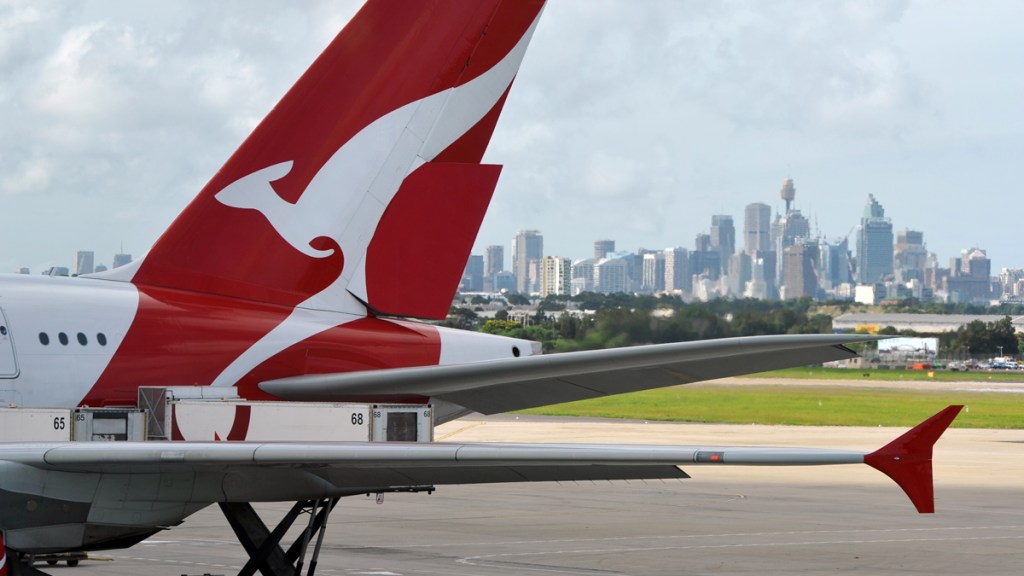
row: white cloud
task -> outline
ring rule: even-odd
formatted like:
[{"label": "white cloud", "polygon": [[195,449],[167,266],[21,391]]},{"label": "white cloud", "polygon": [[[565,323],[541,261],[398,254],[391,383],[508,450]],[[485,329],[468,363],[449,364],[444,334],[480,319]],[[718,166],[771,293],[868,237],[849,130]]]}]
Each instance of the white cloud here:
[{"label": "white cloud", "polygon": [[14,168],[13,173],[0,178],[0,192],[7,194],[17,194],[42,191],[48,187],[51,181],[52,164],[49,160],[41,158],[33,158]]},{"label": "white cloud", "polygon": [[[776,202],[779,183],[787,174],[797,179],[799,206],[815,206],[827,234],[843,234],[860,211],[865,189],[885,185],[881,200],[897,220],[902,212],[920,219],[930,246],[945,256],[963,247],[945,247],[937,228],[944,217],[932,200],[972,191],[972,199],[999,206],[1017,186],[1014,159],[1024,147],[1020,77],[1004,64],[1024,58],[1024,43],[1014,23],[1024,17],[1020,3],[995,1],[976,4],[922,0],[841,0],[837,2],[738,0],[553,0],[548,4],[485,160],[506,165],[479,240],[481,245],[506,242],[519,227],[541,228],[553,253],[582,255],[595,236],[616,236],[624,247],[690,245],[695,234],[707,228],[712,213],[732,213],[739,228],[743,205],[753,201]],[[326,0],[284,5],[270,0],[144,3],[132,0],[0,1],[0,185],[5,196],[4,210],[27,222],[40,210],[55,221],[47,255],[26,257],[27,263],[63,259],[90,238],[114,247],[121,238],[141,253],[227,158],[361,4]],[[15,224],[0,232],[0,247],[20,246],[34,231]],[[59,220],[54,197],[80,208],[71,215],[93,223],[87,230]],[[1014,227],[994,220],[977,242],[997,255],[995,234]]]}]

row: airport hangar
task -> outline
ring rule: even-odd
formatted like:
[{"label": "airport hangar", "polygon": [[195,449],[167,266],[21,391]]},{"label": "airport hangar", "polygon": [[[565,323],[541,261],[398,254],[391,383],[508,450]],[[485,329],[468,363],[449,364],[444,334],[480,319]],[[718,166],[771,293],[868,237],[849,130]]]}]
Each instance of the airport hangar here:
[{"label": "airport hangar", "polygon": [[[900,313],[847,313],[832,319],[833,333],[850,333],[860,331],[872,333],[886,327],[891,327],[899,331],[912,330],[919,333],[930,334],[953,332],[975,320],[979,320],[985,323],[993,323],[1004,319],[1006,315],[924,314]],[[1016,332],[1024,332],[1024,316],[1010,316]]]}]

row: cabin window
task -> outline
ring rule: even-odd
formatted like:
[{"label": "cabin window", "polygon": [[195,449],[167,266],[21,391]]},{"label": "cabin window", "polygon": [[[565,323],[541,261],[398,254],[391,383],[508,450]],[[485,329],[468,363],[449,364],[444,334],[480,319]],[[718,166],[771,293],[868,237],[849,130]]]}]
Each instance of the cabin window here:
[{"label": "cabin window", "polygon": [[98,333],[96,337],[98,343],[102,346],[106,346],[107,344],[107,340],[106,336],[102,333]]},{"label": "cabin window", "polygon": [[80,345],[85,346],[88,342],[87,338],[84,333],[78,333],[77,335],[77,339]]},{"label": "cabin window", "polygon": [[49,345],[50,340],[48,335],[44,332],[40,332],[39,335],[39,340],[41,344],[45,346]]},{"label": "cabin window", "polygon": [[60,343],[60,344],[65,346],[68,345],[69,341],[67,334],[61,332],[59,333],[58,334],[58,339]]}]

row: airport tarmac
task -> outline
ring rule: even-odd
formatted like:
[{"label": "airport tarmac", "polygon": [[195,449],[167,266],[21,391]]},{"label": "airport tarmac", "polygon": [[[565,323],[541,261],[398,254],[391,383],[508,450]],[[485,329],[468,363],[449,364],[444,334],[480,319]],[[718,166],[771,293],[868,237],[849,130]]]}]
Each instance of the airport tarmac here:
[{"label": "airport tarmac", "polygon": [[[899,488],[881,474],[863,465],[814,468],[687,467],[693,479],[678,481],[491,485],[443,487],[434,494],[388,494],[381,505],[364,496],[343,499],[331,519],[316,574],[432,575],[551,574],[577,575],[780,574],[1020,574],[1024,563],[1024,430],[952,430],[939,441],[935,455],[937,514],[919,516]],[[903,431],[890,428],[831,428],[655,423],[500,416],[468,418],[437,427],[439,441],[530,441],[828,446],[868,450],[882,445]],[[51,567],[52,574],[236,574],[246,559],[216,506],[194,515],[183,525],[127,550],[96,554],[112,559],[106,562],[86,561],[77,568]],[[269,524],[284,514],[288,504],[258,506]]]}]

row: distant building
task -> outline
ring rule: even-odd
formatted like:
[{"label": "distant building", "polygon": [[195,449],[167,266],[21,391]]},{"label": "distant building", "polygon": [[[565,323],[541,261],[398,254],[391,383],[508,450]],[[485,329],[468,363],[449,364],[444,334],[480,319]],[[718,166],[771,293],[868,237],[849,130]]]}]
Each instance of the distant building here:
[{"label": "distant building", "polygon": [[94,252],[90,251],[77,251],[75,257],[75,265],[74,274],[77,275],[90,274],[94,272]]},{"label": "distant building", "polygon": [[593,258],[598,259],[605,258],[610,253],[615,253],[615,240],[601,239],[603,240],[595,240],[593,247]]},{"label": "distant building", "polygon": [[694,252],[707,252],[712,250],[711,238],[709,234],[699,233],[695,236],[694,245]]},{"label": "distant building", "polygon": [[771,238],[771,209],[767,204],[759,203],[752,203],[745,207],[744,228],[744,252],[753,257],[757,252],[772,251]]},{"label": "distant building", "polygon": [[817,266],[818,280],[819,287],[828,292],[832,291],[840,285],[852,283],[853,279],[853,267],[848,246],[848,240],[845,238],[840,241],[833,243],[820,239],[818,243],[819,254]]},{"label": "distant building", "polygon": [[785,210],[787,214],[791,209],[791,205],[795,198],[795,187],[792,178],[786,178],[780,190],[780,196],[786,204]]},{"label": "distant building", "polygon": [[504,270],[504,247],[500,245],[490,245],[486,247],[484,257],[484,275],[491,277]]},{"label": "distant building", "polygon": [[728,272],[729,258],[735,251],[735,229],[732,216],[728,215],[713,215],[710,233],[710,242],[712,250],[719,252],[719,260],[722,273]]},{"label": "distant building", "polygon": [[784,269],[783,261],[785,248],[796,244],[800,240],[810,238],[810,223],[799,210],[792,207],[795,199],[795,188],[792,178],[786,178],[779,194],[786,204],[785,213],[777,216],[771,227],[771,243],[775,258],[770,262],[768,253],[758,255],[766,260],[765,267],[766,274],[771,271],[772,275],[766,277],[766,281],[773,282],[773,287],[781,287],[783,283]]},{"label": "distant building", "polygon": [[1002,268],[999,278],[1001,290],[1000,301],[1008,303],[1024,303],[1024,269],[1019,269]]},{"label": "distant building", "polygon": [[857,283],[862,284],[872,284],[893,277],[893,239],[892,224],[890,220],[884,216],[884,209],[870,193],[858,231],[857,248]]},{"label": "distant building", "polygon": [[461,290],[465,292],[479,292],[483,291],[484,269],[484,255],[470,255],[465,269],[461,286]]},{"label": "distant building", "polygon": [[628,263],[626,259],[622,258],[604,258],[597,261],[594,265],[594,276],[593,283],[595,291],[606,294],[624,292],[630,291],[630,285],[628,271]]},{"label": "distant building", "polygon": [[514,274],[510,271],[501,271],[496,274],[493,279],[493,285],[492,290],[495,292],[513,292],[516,288],[516,279]]},{"label": "distant building", "polygon": [[[869,313],[847,313],[833,319],[832,324],[834,333],[863,332],[874,333],[883,328],[890,326],[900,331],[909,330],[926,334],[953,332],[973,321],[980,321],[986,323],[993,323],[1004,319],[1005,315],[972,315],[938,314],[884,313],[877,314]],[[1024,315],[1010,318],[1016,332],[1024,332]]]},{"label": "distant building", "polygon": [[743,297],[757,299],[767,299],[771,297],[771,293],[769,289],[769,284],[766,279],[769,277],[765,268],[765,260],[762,258],[753,258],[751,261],[751,278],[745,285],[743,293]]},{"label": "distant building", "polygon": [[765,266],[766,275],[769,271],[774,272],[765,279],[774,287],[781,287],[783,283],[783,261],[785,248],[792,246],[797,243],[798,239],[805,239],[810,237],[810,226],[809,222],[798,209],[792,208],[795,200],[795,186],[792,178],[786,178],[780,190],[780,197],[785,201],[785,211],[777,216],[771,227],[771,250],[774,254],[774,258],[769,263],[767,252],[754,256],[766,259]]},{"label": "distant building", "polygon": [[595,258],[579,259],[571,264],[571,279],[574,295],[584,292],[588,292],[595,291],[594,282],[594,266],[601,259]]},{"label": "distant building", "polygon": [[550,295],[570,295],[571,291],[571,264],[568,258],[553,256],[544,256],[543,261],[541,286],[540,293],[542,297],[546,297]]},{"label": "distant building", "polygon": [[782,297],[787,300],[809,297],[814,299],[817,295],[818,281],[816,270],[819,256],[818,246],[816,242],[806,241],[785,248],[783,256],[783,276]]},{"label": "distant building", "polygon": [[896,236],[896,243],[894,249],[894,271],[895,279],[899,282],[907,282],[915,279],[923,282],[925,278],[925,270],[928,260],[928,252],[923,240],[923,233],[919,231],[904,230],[898,232]]},{"label": "distant building", "polygon": [[[513,260],[513,272],[516,278],[516,291],[522,294],[528,294],[534,292],[539,292],[539,285],[540,281],[539,274],[540,263],[543,257],[543,238],[540,232],[536,230],[520,230],[513,240],[512,248]],[[530,270],[534,271],[532,276]]]},{"label": "distant building", "polygon": [[951,259],[950,275],[946,282],[946,292],[950,301],[955,302],[965,302],[986,303],[992,296],[991,262],[988,258],[986,251],[979,248],[963,249],[960,258]]},{"label": "distant building", "polygon": [[692,276],[690,271],[688,253],[686,249],[681,247],[669,248],[665,250],[665,285],[664,289],[669,292],[681,291],[687,293],[691,291]]},{"label": "distant building", "polygon": [[113,268],[117,268],[128,264],[132,262],[132,258],[131,254],[119,253],[121,254],[115,254],[113,260]]},{"label": "distant building", "polygon": [[752,259],[746,252],[738,252],[729,256],[727,268],[727,282],[726,284],[728,295],[733,296],[740,296],[744,291],[747,283],[751,280],[752,268]]},{"label": "distant building", "polygon": [[714,282],[718,281],[721,276],[720,272],[721,268],[720,257],[720,253],[713,251],[694,251],[689,254],[690,270],[692,275],[704,275],[710,280]]},{"label": "distant building", "polygon": [[27,267],[22,267],[18,269],[17,273],[20,274],[25,275],[30,274],[30,269]]},{"label": "distant building", "polygon": [[70,276],[70,271],[68,267],[55,266],[48,269],[41,274],[53,277],[66,277]]},{"label": "distant building", "polygon": [[109,269],[104,265],[100,264],[95,267],[94,272],[96,273],[105,272]]},{"label": "distant building", "polygon": [[641,290],[648,292],[659,292],[665,290],[665,273],[666,261],[664,252],[648,252],[643,255]]}]

